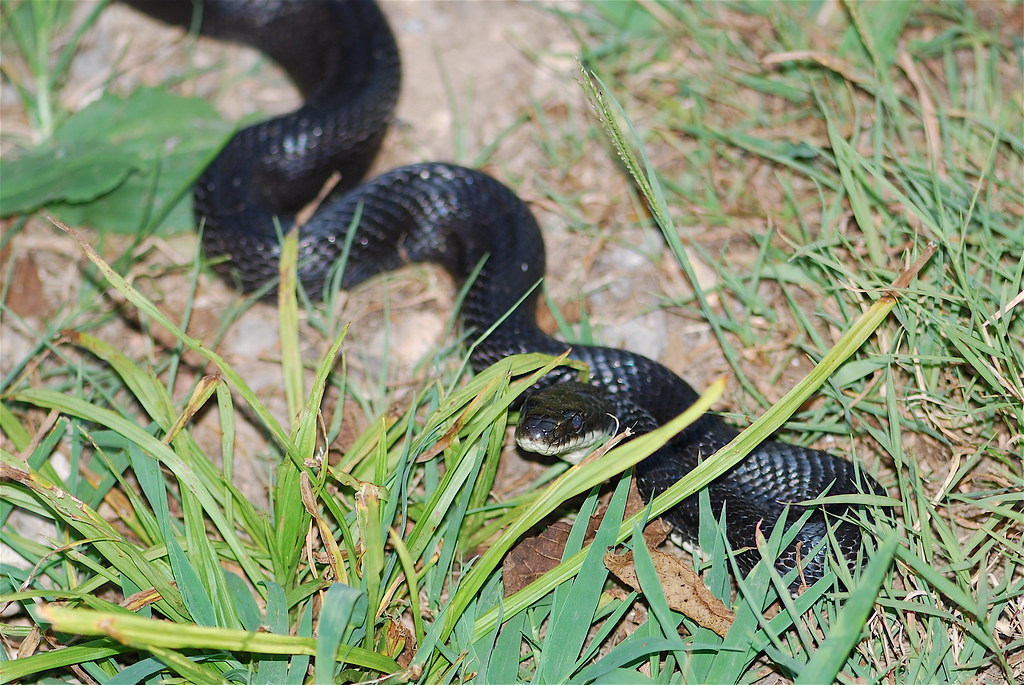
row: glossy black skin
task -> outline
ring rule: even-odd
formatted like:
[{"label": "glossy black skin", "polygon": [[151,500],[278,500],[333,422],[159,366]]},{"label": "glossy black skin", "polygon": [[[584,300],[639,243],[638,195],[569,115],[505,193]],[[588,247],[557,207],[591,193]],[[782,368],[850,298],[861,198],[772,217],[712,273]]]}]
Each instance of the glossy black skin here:
[{"label": "glossy black skin", "polygon": [[[479,370],[511,354],[530,352],[560,354],[570,346],[543,333],[535,322],[536,289],[515,307],[545,274],[544,242],[529,207],[505,186],[479,171],[444,163],[425,163],[398,168],[360,185],[393,116],[400,83],[400,61],[395,41],[379,8],[371,0],[272,0],[264,2],[205,0],[200,29],[203,33],[244,42],[266,52],[285,68],[307,98],[301,110],[241,130],[196,183],[194,208],[208,257],[229,256],[221,271],[241,288],[252,291],[276,279],[280,249],[275,217],[286,231],[298,209],[315,197],[332,171],[341,171],[342,182],[300,232],[300,280],[311,297],[320,294],[341,257],[350,227],[360,216],[341,284],[347,288],[415,260],[441,264],[460,284],[486,258],[460,313],[466,328],[479,334],[507,316],[473,352],[472,363]],[[734,469],[709,487],[715,512],[726,509],[728,538],[735,549],[753,546],[757,526],[767,534],[786,504],[829,494],[881,492],[880,486],[843,459],[818,451],[767,441]],[[576,345],[569,356],[590,364],[591,381],[635,430],[647,430],[677,416],[698,398],[692,387],[657,362],[621,349]],[[717,417],[708,413],[673,440],[670,446],[636,466],[640,493],[649,500],[738,434]],[[799,547],[805,555],[824,536],[826,512],[820,507],[776,566],[783,571],[793,568]],[[189,24],[191,1],[134,0],[131,4],[168,21]],[[698,520],[695,496],[664,515],[685,537],[694,538]],[[842,554],[851,559],[861,545],[860,528],[843,522],[835,530]],[[809,581],[821,576],[827,563],[820,553],[803,572]],[[759,558],[755,551],[738,555],[740,570],[748,571]],[[541,385],[571,380],[576,372],[554,371]]]},{"label": "glossy black skin", "polygon": [[[720,517],[725,509],[728,539],[735,550],[737,567],[746,574],[761,558],[754,545],[758,528],[767,540],[776,522],[785,514],[787,521],[794,522],[807,508],[792,504],[821,496],[865,493],[882,494],[881,489],[870,477],[855,472],[852,464],[826,453],[777,442],[764,442],[731,471],[708,486],[713,513]],[[571,444],[576,436],[597,429],[609,436],[627,429],[640,436],[660,426],[649,409],[624,396],[609,396],[602,388],[569,382],[535,391],[522,406],[517,441],[523,432],[533,441],[545,440],[553,444]],[[649,501],[735,437],[738,432],[710,414],[701,418],[698,432],[691,428],[636,466],[635,473],[640,494]],[[813,549],[827,534],[826,520],[831,520],[843,557],[853,562],[860,546],[860,528],[838,517],[853,513],[843,505],[816,508],[795,539],[775,562],[781,574],[800,566],[804,576],[793,579],[794,588],[802,580],[815,581],[827,570],[827,551],[812,554]],[[662,515],[685,542],[695,542],[699,521],[699,500],[695,494]]]}]

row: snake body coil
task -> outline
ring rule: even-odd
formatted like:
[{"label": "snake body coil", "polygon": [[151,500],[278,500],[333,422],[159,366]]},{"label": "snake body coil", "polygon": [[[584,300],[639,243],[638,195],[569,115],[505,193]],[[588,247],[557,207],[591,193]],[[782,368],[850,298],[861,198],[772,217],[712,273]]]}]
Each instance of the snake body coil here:
[{"label": "snake body coil", "polygon": [[[359,186],[392,119],[401,78],[397,45],[379,8],[370,0],[311,2],[206,0],[202,5],[201,32],[244,42],[265,52],[284,67],[304,94],[305,104],[297,111],[241,130],[196,183],[195,210],[209,257],[230,256],[220,268],[243,289],[255,289],[277,278],[279,246],[275,217],[286,230],[298,209],[315,197],[332,171],[341,171],[341,183],[300,231],[300,280],[310,294],[319,294],[345,250],[348,227],[357,225],[341,283],[347,288],[413,260],[439,263],[460,283],[486,258],[463,303],[461,314],[465,327],[481,333],[505,317],[473,352],[472,363],[478,370],[508,355],[529,352],[562,354],[569,346],[542,333],[535,322],[536,289],[529,293],[545,271],[544,245],[535,218],[515,193],[484,173],[440,162],[400,167]],[[716,514],[725,509],[727,536],[735,549],[752,548],[759,524],[766,535],[788,504],[821,496],[879,490],[872,479],[856,474],[851,463],[819,451],[774,442],[761,444],[747,459],[709,487]],[[678,415],[697,399],[696,391],[666,368],[642,356],[610,347],[573,346],[571,356],[590,365],[592,385],[621,407],[623,423],[644,429],[644,420],[660,424]],[[641,494],[648,499],[658,494],[737,435],[736,431],[708,413],[635,469]],[[818,508],[776,565],[781,570],[791,570],[802,550],[808,580],[822,576],[827,564],[824,551],[807,560],[810,550],[825,537],[826,516],[846,513],[845,507]],[[188,24],[192,3],[136,0],[130,3],[167,21]],[[696,496],[664,515],[685,537],[694,538],[698,517]],[[837,521],[834,532],[841,554],[852,559],[861,544],[860,528],[846,521]],[[747,572],[760,557],[751,549],[737,554],[738,568]],[[543,379],[546,385],[571,379],[567,369]],[[644,418],[629,418],[636,407]]]}]

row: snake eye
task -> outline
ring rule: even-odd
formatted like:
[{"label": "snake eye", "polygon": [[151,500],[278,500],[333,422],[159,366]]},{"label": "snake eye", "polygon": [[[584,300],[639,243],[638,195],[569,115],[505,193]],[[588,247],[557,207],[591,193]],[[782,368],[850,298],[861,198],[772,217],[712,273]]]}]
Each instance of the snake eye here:
[{"label": "snake eye", "polygon": [[583,426],[583,416],[579,413],[575,413],[571,418],[571,425],[574,431],[579,431]]}]

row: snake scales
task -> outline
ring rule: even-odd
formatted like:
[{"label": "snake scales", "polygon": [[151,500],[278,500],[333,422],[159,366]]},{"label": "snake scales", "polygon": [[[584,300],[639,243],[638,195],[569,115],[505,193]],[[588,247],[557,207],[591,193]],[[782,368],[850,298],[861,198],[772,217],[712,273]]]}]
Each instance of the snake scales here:
[{"label": "snake scales", "polygon": [[[340,172],[341,182],[300,231],[299,278],[309,294],[321,293],[348,242],[350,249],[341,283],[346,289],[413,260],[441,264],[461,284],[486,257],[462,304],[461,319],[470,331],[494,330],[473,350],[472,363],[478,370],[508,355],[529,352],[562,354],[569,346],[541,332],[535,321],[536,283],[545,273],[544,243],[532,213],[513,192],[483,172],[440,162],[404,166],[362,183],[393,115],[401,79],[399,51],[383,14],[373,1],[207,0],[197,6],[201,33],[249,44],[271,57],[285,69],[305,97],[301,109],[240,130],[197,181],[194,197],[196,220],[203,228],[204,251],[211,257],[229,256],[217,267],[243,289],[253,290],[277,278],[280,248],[275,219],[286,229],[298,210],[315,197],[332,172]],[[767,534],[790,504],[822,496],[882,491],[872,479],[855,471],[851,463],[827,453],[777,442],[764,442],[734,469],[708,486],[714,512],[725,513],[725,529],[741,572],[749,571],[761,556],[753,547],[758,526]],[[675,417],[695,401],[697,392],[668,369],[645,357],[615,348],[575,345],[570,356],[589,364],[592,386],[616,407],[620,425],[645,430]],[[733,438],[738,431],[708,413],[634,470],[644,499],[654,497]],[[820,578],[828,566],[825,550],[809,554],[826,536],[829,518],[838,552],[851,561],[861,546],[861,528],[842,516],[851,512],[846,505],[817,506],[800,532],[775,563],[780,572],[791,570],[801,557],[806,580]],[[130,0],[131,4],[167,22],[189,25],[194,5],[188,1]],[[663,515],[684,538],[694,539],[699,515],[696,495]],[[544,378],[543,386],[571,380],[566,369]],[[788,515],[791,522],[802,507],[791,506]]]}]

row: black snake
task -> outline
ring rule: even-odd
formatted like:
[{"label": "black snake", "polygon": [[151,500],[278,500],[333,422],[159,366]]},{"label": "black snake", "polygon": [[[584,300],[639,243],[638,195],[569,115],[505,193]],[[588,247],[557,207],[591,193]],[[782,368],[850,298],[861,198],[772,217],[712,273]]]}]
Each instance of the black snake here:
[{"label": "black snake", "polygon": [[[484,261],[462,304],[461,319],[469,330],[494,330],[473,350],[472,363],[479,370],[511,354],[530,352],[560,354],[570,346],[541,332],[535,320],[536,284],[545,274],[544,244],[533,214],[513,192],[483,172],[444,163],[417,164],[396,169],[361,184],[392,118],[400,85],[400,61],[397,46],[383,14],[372,0],[289,1],[207,0],[197,4],[200,32],[252,45],[280,63],[301,90],[305,104],[298,110],[239,131],[201,177],[195,187],[195,215],[203,230],[204,249],[209,257],[230,257],[217,268],[246,291],[261,287],[278,277],[279,227],[290,227],[296,211],[315,197],[332,172],[340,172],[341,182],[300,231],[299,278],[314,297],[326,286],[345,247],[349,227],[358,225],[340,284],[347,288],[414,260],[441,264],[460,284]],[[852,463],[826,453],[776,442],[765,442],[729,473],[708,486],[715,513],[725,510],[727,537],[736,550],[739,570],[748,572],[761,556],[753,547],[758,525],[767,534],[789,504],[828,495],[882,491],[872,479],[855,471]],[[620,425],[647,430],[678,415],[696,400],[696,392],[668,369],[645,357],[617,348],[575,345],[570,356],[589,364],[592,386],[616,406]],[[640,493],[649,500],[738,434],[715,415],[707,414],[635,469]],[[810,550],[825,538],[829,518],[842,556],[853,560],[861,544],[860,527],[839,517],[850,512],[846,506],[818,507],[776,565],[782,572],[793,568],[802,552],[805,579],[819,579],[828,566],[824,550],[808,559]],[[187,25],[192,20],[193,2],[130,0],[132,4],[166,21]],[[663,515],[685,537],[694,539],[698,517],[696,495]],[[544,379],[544,386],[570,380],[575,373],[560,369]],[[791,507],[789,521],[798,515],[800,507]]]}]

